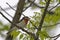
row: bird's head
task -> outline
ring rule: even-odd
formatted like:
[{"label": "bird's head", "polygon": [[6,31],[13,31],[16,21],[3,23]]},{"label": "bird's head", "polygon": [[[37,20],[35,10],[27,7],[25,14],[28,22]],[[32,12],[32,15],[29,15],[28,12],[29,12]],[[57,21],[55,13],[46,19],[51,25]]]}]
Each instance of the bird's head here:
[{"label": "bird's head", "polygon": [[30,18],[26,16],[21,19],[27,24],[30,19]]}]

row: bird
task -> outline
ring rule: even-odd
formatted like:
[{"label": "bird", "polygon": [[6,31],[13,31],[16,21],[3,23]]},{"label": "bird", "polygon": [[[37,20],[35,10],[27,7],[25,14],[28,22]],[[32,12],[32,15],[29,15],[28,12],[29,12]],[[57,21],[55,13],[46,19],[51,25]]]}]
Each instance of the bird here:
[{"label": "bird", "polygon": [[[29,17],[25,16],[18,22],[20,23],[15,24],[18,26],[24,28],[26,28],[27,24],[30,19]],[[6,40],[12,40],[14,38],[9,34],[17,28],[18,30],[18,27],[14,27],[10,30],[9,30],[7,34],[9,35],[6,37]]]},{"label": "bird", "polygon": [[30,18],[26,16],[22,18],[18,24],[17,22],[17,26],[25,28],[27,24],[30,19]]},{"label": "bird", "polygon": [[12,31],[20,28],[20,27],[25,28],[26,28],[27,24],[30,19],[29,17],[25,16],[16,24],[18,27],[12,27],[7,34],[11,33]]}]

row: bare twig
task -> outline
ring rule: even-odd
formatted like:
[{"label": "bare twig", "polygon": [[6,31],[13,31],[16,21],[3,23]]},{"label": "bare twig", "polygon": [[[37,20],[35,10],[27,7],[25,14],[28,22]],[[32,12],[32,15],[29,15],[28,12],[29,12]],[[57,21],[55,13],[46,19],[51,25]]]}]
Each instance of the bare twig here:
[{"label": "bare twig", "polygon": [[50,10],[47,10],[48,13],[52,15],[53,13],[54,15],[54,11],[51,10],[55,8],[60,4],[58,2],[57,5],[53,6]]},{"label": "bare twig", "polygon": [[6,1],[6,3],[9,7],[15,11],[16,11],[11,5],[10,7],[10,3],[9,5]]},{"label": "bare twig", "polygon": [[53,40],[56,40],[60,37],[57,37]]},{"label": "bare twig", "polygon": [[38,7],[39,8],[46,8],[44,6],[40,6],[37,4],[29,0],[29,2],[30,2],[34,3],[32,4]]},{"label": "bare twig", "polygon": [[30,7],[31,7],[31,6],[34,2],[35,0],[31,2],[29,6],[26,7],[23,11],[23,12]]},{"label": "bare twig", "polygon": [[56,36],[56,38],[60,37],[60,34],[57,35],[49,38],[55,38]]},{"label": "bare twig", "polygon": [[[6,11],[12,9],[10,7],[7,7],[3,9],[6,10]],[[14,5],[13,7],[12,5],[12,8],[16,8],[17,6],[18,5]]]},{"label": "bare twig", "polygon": [[30,22],[35,28],[33,29],[38,29],[36,25],[32,23],[34,22],[31,21]]},{"label": "bare twig", "polygon": [[56,5],[49,10],[50,11],[59,5],[59,3],[56,4],[58,5]]},{"label": "bare twig", "polygon": [[0,6],[1,9],[8,15],[13,18],[8,12],[7,12]]}]

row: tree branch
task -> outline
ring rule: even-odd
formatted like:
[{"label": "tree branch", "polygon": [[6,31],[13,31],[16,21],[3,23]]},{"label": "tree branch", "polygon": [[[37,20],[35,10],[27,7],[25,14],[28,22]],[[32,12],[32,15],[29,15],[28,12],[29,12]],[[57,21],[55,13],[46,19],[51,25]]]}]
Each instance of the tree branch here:
[{"label": "tree branch", "polygon": [[12,10],[16,11],[10,4],[6,2],[6,3]]},{"label": "tree branch", "polygon": [[[25,0],[19,0],[17,7],[17,9],[14,17],[12,22],[16,24],[17,24],[17,23],[19,20],[23,11],[24,6],[25,2]],[[11,25],[11,28],[15,26],[13,25]],[[23,3],[22,4],[22,2],[23,2]]]},{"label": "tree branch", "polygon": [[1,10],[2,10],[8,15],[12,18],[14,18],[7,12],[0,6]]},{"label": "tree branch", "polygon": [[23,12],[30,7],[31,7],[31,6],[35,1],[35,0],[31,2],[29,6],[26,7],[23,11]]},{"label": "tree branch", "polygon": [[44,20],[45,17],[47,13],[46,14],[49,4],[50,4],[50,0],[48,0],[47,4],[46,2],[46,7],[43,14],[40,22],[39,29],[37,30],[41,30]]},{"label": "tree branch", "polygon": [[40,19],[40,24],[38,28],[38,30],[36,34],[36,39],[34,40],[39,40],[39,33],[41,30],[44,20],[45,17],[47,13],[46,14],[49,4],[50,4],[50,0],[48,0],[47,4],[46,2],[46,7],[42,16],[41,21]]},{"label": "tree branch", "polygon": [[[25,0],[19,0],[17,7],[17,9],[12,21],[12,23],[17,24],[18,23],[20,18],[23,11],[24,6],[25,2]],[[12,38],[11,35],[8,34],[6,38],[6,40],[13,40],[13,36]],[[16,26],[16,25],[11,24],[10,30]]]},{"label": "tree branch", "polygon": [[34,3],[32,4],[38,7],[39,8],[45,8],[45,6],[40,6],[37,4],[29,0],[29,2],[30,2]]},{"label": "tree branch", "polygon": [[49,10],[50,11],[59,5],[60,3],[56,3],[58,4],[56,5]]},{"label": "tree branch", "polygon": [[54,38],[57,37],[55,38],[60,37],[60,34],[57,35],[49,38]]}]

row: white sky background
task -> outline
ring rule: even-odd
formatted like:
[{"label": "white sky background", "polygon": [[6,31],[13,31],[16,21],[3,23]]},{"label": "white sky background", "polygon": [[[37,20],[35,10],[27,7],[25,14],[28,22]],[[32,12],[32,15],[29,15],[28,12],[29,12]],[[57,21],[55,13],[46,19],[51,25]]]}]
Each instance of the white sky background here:
[{"label": "white sky background", "polygon": [[[0,0],[0,5],[2,8],[6,8],[9,7],[6,3],[6,2],[10,4],[12,6],[17,5],[18,1],[19,0]],[[34,13],[32,12],[40,12],[40,10],[38,9],[32,10],[29,8],[23,13],[27,16],[33,16]],[[56,35],[60,33],[60,29],[59,25],[55,28],[53,29],[55,30],[51,29],[54,31],[49,31],[49,33],[53,33],[50,35]],[[10,23],[0,15],[0,20],[5,24]],[[14,12],[11,8],[10,10],[6,10],[9,14],[13,16],[15,12],[15,10]],[[7,18],[8,17],[11,21],[12,20],[11,17],[10,17],[6,14],[3,12]],[[0,35],[0,40],[3,40],[1,37]],[[60,40],[59,38],[58,40]],[[36,0],[36,1],[37,1],[38,0]],[[0,11],[1,11],[1,10],[0,9]]]}]

